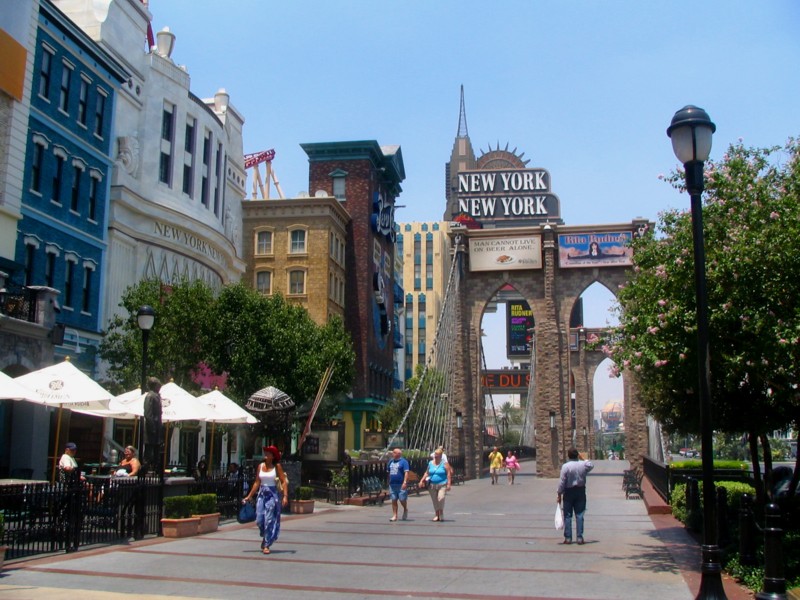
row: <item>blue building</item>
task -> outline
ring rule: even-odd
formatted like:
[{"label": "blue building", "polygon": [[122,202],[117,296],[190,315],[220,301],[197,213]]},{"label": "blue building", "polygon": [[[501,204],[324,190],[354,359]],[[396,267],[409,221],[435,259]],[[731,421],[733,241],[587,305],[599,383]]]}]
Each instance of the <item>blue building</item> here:
[{"label": "blue building", "polygon": [[22,267],[12,275],[11,282],[19,286],[45,286],[59,290],[60,311],[53,341],[59,345],[61,334],[65,333],[65,344],[56,348],[56,357],[69,353],[80,368],[93,372],[95,353],[103,320],[104,262],[106,262],[115,105],[118,87],[129,78],[125,69],[48,0],[40,1],[32,77],[30,109],[21,212],[14,260]]}]

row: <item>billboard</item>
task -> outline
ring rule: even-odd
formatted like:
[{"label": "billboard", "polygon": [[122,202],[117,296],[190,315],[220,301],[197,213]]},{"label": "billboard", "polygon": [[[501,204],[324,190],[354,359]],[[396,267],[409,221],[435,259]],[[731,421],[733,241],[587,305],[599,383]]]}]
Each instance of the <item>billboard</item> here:
[{"label": "billboard", "polygon": [[457,174],[457,199],[456,214],[467,215],[478,222],[511,221],[524,220],[530,222],[560,221],[560,209],[558,197],[550,191],[550,174],[544,169],[526,169],[463,171]]},{"label": "billboard", "polygon": [[532,334],[528,331],[534,327],[534,320],[532,312],[528,303],[523,300],[507,301],[506,321],[507,323],[507,355],[509,358],[514,357],[530,357],[531,353],[531,340]]},{"label": "billboard", "polygon": [[591,233],[559,234],[558,239],[560,268],[615,266],[631,266],[633,251],[630,245],[632,238],[632,232],[628,231],[621,232]]},{"label": "billboard", "polygon": [[541,245],[541,237],[537,235],[532,236],[491,238],[473,238],[469,240],[469,253],[470,271],[500,271],[542,268]]}]

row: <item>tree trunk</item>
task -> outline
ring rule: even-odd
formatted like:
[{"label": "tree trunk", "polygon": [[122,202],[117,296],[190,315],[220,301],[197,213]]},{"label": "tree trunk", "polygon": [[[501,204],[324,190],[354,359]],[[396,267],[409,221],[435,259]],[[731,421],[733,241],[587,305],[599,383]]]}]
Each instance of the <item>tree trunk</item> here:
[{"label": "tree trunk", "polygon": [[773,501],[773,487],[771,447],[768,438],[766,434],[760,434],[760,438],[764,456],[764,480],[765,494],[769,501]]},{"label": "tree trunk", "polygon": [[760,506],[764,506],[764,488],[761,476],[761,471],[758,450],[758,440],[756,432],[748,432],[748,438],[753,474],[754,484],[756,491],[756,504]]}]

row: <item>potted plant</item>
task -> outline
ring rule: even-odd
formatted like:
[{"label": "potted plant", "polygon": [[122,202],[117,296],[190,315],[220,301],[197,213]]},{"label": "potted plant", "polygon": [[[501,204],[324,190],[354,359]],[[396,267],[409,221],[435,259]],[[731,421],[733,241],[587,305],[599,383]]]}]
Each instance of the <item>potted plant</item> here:
[{"label": "potted plant", "polygon": [[191,516],[200,518],[198,533],[201,534],[214,532],[218,530],[220,513],[216,511],[217,505],[217,498],[215,493],[208,493],[206,494],[200,494],[192,496],[195,506]]},{"label": "potted plant", "polygon": [[306,486],[300,486],[297,490],[297,497],[291,501],[291,514],[308,514],[313,513],[314,507],[313,488]]},{"label": "potted plant", "polygon": [[173,496],[164,499],[164,518],[161,519],[163,537],[169,537],[173,538],[193,536],[197,534],[200,522],[200,517],[191,517],[195,504],[194,499],[190,496]]},{"label": "potted plant", "polygon": [[334,491],[333,496],[335,504],[341,504],[347,496],[349,485],[350,476],[347,464],[340,469],[336,470],[331,470],[331,479],[330,486]]}]

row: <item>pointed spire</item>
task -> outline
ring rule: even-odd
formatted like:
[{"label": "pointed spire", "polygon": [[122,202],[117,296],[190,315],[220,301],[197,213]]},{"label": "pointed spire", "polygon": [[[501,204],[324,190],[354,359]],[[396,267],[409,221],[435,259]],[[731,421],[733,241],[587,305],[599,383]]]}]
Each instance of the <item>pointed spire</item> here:
[{"label": "pointed spire", "polygon": [[460,109],[458,129],[457,138],[465,138],[469,137],[465,109],[464,92],[464,88],[463,83],[460,88]]}]

